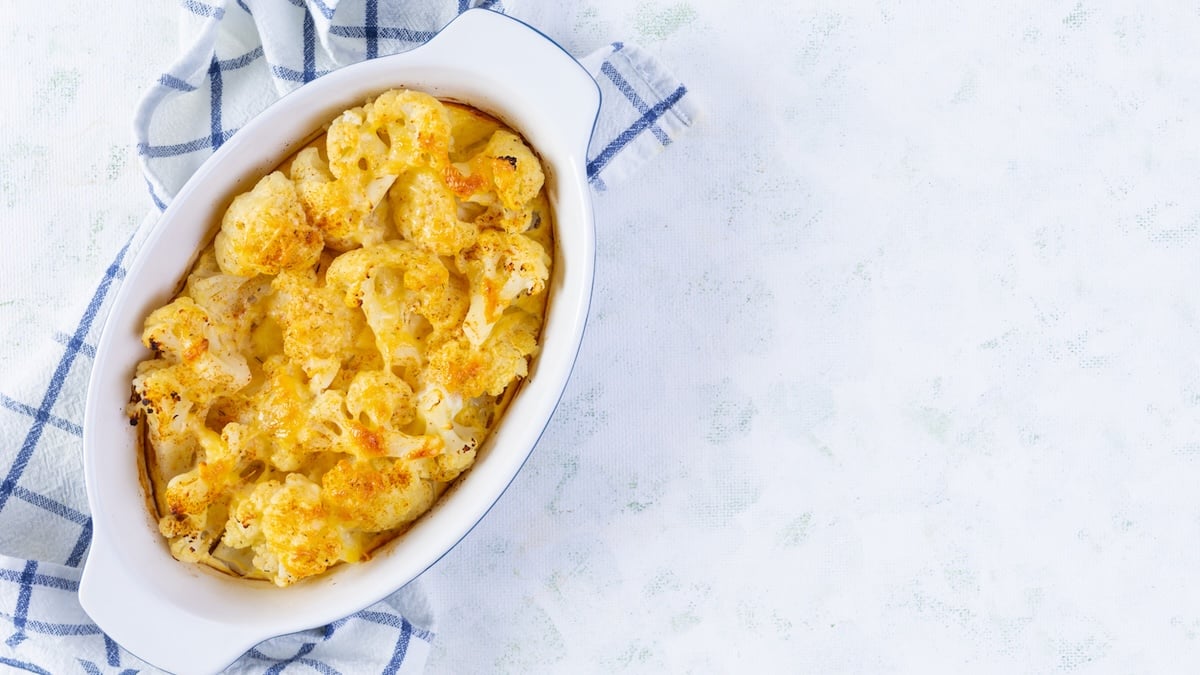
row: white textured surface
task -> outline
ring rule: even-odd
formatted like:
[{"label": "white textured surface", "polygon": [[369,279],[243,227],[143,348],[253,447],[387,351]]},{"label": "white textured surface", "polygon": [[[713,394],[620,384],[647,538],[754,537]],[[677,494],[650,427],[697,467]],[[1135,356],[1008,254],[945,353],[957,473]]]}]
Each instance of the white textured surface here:
[{"label": "white textured surface", "polygon": [[[598,271],[591,323],[571,386],[538,448],[509,491],[473,533],[421,579],[439,621],[430,672],[727,671],[876,672],[1166,672],[1200,661],[1200,490],[1200,342],[1196,331],[1200,307],[1200,133],[1200,13],[1181,4],[1011,3],[1004,10],[951,2],[809,2],[735,9],[715,1],[591,0],[572,10],[522,6],[517,13],[580,54],[614,39],[634,39],[669,62],[706,107],[706,119],[635,178],[598,199]],[[175,7],[161,3],[127,9],[54,2],[0,10],[11,74],[0,80],[0,219],[8,260],[0,269],[0,374],[34,358],[21,347],[74,319],[107,262],[149,205],[127,147],[129,117],[138,92],[175,53]]]}]

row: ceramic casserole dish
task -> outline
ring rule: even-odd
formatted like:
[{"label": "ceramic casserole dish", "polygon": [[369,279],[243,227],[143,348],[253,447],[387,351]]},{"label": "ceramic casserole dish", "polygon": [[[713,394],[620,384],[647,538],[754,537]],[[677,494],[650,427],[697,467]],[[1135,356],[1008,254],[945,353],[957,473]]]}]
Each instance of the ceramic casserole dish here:
[{"label": "ceramic casserole dish", "polygon": [[[84,421],[85,476],[94,531],[78,594],[83,608],[110,637],[138,657],[172,672],[217,672],[264,639],[329,623],[379,601],[419,575],[457,543],[481,519],[513,479],[541,435],[563,391],[579,347],[590,300],[594,263],[594,233],[585,154],[599,107],[599,89],[585,70],[555,43],[519,21],[485,10],[472,10],[460,15],[427,44],[405,53],[348,66],[299,88],[243,127],[204,164],[178,194],[137,253],[114,300],[96,352]],[[149,511],[138,468],[138,428],[130,425],[126,410],[135,365],[148,354],[139,340],[147,313],[168,301],[219,223],[223,206],[305,143],[325,123],[368,98],[396,86],[416,89],[489,112],[523,135],[542,160],[556,228],[549,301],[538,354],[514,401],[481,447],[474,465],[412,528],[363,563],[339,565],[323,575],[286,588],[224,575],[208,568],[174,560]]]}]

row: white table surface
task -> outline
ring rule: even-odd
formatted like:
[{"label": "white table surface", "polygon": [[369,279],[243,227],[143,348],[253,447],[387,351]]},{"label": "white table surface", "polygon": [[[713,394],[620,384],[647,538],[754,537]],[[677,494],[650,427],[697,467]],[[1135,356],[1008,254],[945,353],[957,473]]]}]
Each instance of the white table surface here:
[{"label": "white table surface", "polygon": [[[598,269],[589,331],[563,402],[524,470],[484,521],[419,581],[439,622],[430,672],[1017,672],[1182,672],[1200,664],[1200,336],[1200,57],[1200,12],[1181,3],[1139,3],[1120,9],[1075,0],[1012,3],[878,2],[725,3],[714,0],[590,0],[569,11],[527,1],[514,12],[580,54],[618,38],[638,43],[668,62],[706,108],[703,122],[637,176],[597,200]],[[174,4],[53,2],[0,5],[0,38],[8,51],[0,95],[0,222],[5,262],[0,267],[0,375],[22,366],[23,346],[75,318],[110,258],[150,206],[130,146],[132,105],[176,52]]]}]

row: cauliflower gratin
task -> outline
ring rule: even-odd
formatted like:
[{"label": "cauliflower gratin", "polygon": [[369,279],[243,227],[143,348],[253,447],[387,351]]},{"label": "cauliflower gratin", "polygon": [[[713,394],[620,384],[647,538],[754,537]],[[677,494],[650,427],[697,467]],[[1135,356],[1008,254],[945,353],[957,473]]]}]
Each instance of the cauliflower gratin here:
[{"label": "cauliflower gratin", "polygon": [[141,339],[154,355],[138,365],[133,383],[132,423],[143,419],[144,471],[160,531],[177,559],[285,586],[341,563],[366,560],[374,549],[404,532],[475,459],[475,454],[538,350],[551,266],[552,231],[541,163],[521,138],[483,113],[414,91],[393,89],[337,117],[323,134],[227,206],[213,244],[202,252],[176,298],[147,317]]}]

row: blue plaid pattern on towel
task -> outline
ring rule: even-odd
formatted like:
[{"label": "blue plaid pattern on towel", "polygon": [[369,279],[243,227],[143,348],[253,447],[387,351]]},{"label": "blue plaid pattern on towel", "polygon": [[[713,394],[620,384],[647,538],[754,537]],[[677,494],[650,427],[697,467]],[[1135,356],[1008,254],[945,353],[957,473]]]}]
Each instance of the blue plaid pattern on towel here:
[{"label": "blue plaid pattern on towel", "polygon": [[[80,569],[51,563],[0,557],[0,617],[12,623],[12,632],[4,636],[4,649],[0,651],[0,663],[13,669],[47,674],[72,673],[129,675],[158,670],[124,651],[93,623],[76,601]],[[422,669],[432,636],[428,631],[414,625],[398,612],[394,598],[326,626],[270,640],[250,650],[225,672],[230,674],[302,672],[339,673],[379,672],[384,673],[417,673]],[[36,648],[23,649],[26,644]]]},{"label": "blue plaid pattern on towel", "polygon": [[[424,42],[458,13],[476,6],[504,12],[514,0],[463,0],[417,3],[381,3],[375,0],[256,0],[250,4],[240,1],[233,5],[184,2],[198,36],[195,43],[143,98],[135,119],[138,154],[153,201],[161,211],[203,161],[257,113],[284,94],[340,66],[407,50]],[[599,191],[620,182],[692,124],[696,109],[684,86],[651,57],[634,45],[616,42],[580,60],[602,87],[602,108],[589,151],[587,170],[593,187]],[[266,40],[250,47],[247,32],[269,36],[289,33],[294,40]]]},{"label": "blue plaid pattern on towel", "polygon": [[[145,94],[134,116],[138,155],[155,209],[115,257],[70,331],[48,334],[46,348],[30,355],[28,369],[0,385],[0,531],[0,617],[12,627],[0,637],[0,664],[34,673],[129,673],[155,670],[118,647],[87,618],[75,598],[79,574],[92,535],[82,477],[81,428],[87,381],[99,331],[108,305],[125,274],[126,263],[161,212],[198,166],[252,117],[282,95],[340,66],[409,49],[427,40],[454,16],[475,6],[508,11],[514,0],[438,0],[407,3],[367,0],[181,0],[183,20],[193,37],[182,54]],[[616,42],[580,60],[601,86],[603,101],[586,166],[594,189],[601,192],[623,180],[691,125],[697,110],[685,87],[636,46]],[[270,640],[247,653],[226,672],[418,673],[424,666],[433,634],[402,615],[422,606],[404,589],[395,597],[329,626]]]},{"label": "blue plaid pattern on towel", "polygon": [[672,140],[694,123],[696,108],[684,85],[678,82],[651,57],[635,45],[617,42],[580,60],[600,85],[602,98],[601,111],[589,147],[587,168],[589,179],[594,189],[601,192],[625,179],[646,161],[670,145]]}]

